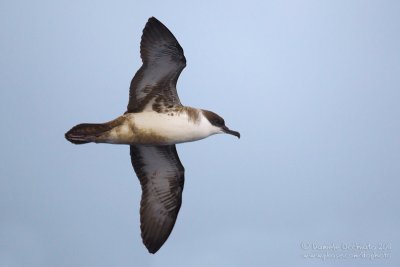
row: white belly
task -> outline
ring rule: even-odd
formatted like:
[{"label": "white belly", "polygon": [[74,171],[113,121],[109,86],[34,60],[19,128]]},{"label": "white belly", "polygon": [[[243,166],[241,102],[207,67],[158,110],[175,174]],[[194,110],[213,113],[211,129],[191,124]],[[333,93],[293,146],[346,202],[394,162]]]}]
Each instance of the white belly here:
[{"label": "white belly", "polygon": [[150,112],[134,113],[128,113],[122,116],[126,118],[124,123],[112,130],[109,134],[107,139],[112,143],[129,144],[167,145],[193,141],[205,138],[215,133],[207,119],[200,114],[195,121],[184,112],[175,112],[171,115],[148,111]]}]

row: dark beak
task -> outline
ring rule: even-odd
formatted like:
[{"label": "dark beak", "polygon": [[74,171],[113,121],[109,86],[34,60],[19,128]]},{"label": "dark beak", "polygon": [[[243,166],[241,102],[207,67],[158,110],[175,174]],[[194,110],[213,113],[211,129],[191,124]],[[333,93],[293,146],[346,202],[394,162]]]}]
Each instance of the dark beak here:
[{"label": "dark beak", "polygon": [[225,133],[233,135],[239,138],[240,140],[240,133],[236,131],[230,130],[228,127],[224,126],[223,125],[222,129]]}]

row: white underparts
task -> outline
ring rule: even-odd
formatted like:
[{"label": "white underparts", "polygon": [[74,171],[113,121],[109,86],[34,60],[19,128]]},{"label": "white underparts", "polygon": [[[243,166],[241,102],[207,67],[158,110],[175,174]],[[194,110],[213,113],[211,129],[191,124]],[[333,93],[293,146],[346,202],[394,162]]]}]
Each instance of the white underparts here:
[{"label": "white underparts", "polygon": [[214,134],[222,132],[220,129],[212,125],[203,115],[200,110],[196,121],[185,112],[177,112],[159,113],[152,111],[139,113],[128,113],[123,115],[124,119],[120,125],[109,131],[103,140],[99,141],[102,142],[121,144],[167,145],[194,141],[202,139]]}]

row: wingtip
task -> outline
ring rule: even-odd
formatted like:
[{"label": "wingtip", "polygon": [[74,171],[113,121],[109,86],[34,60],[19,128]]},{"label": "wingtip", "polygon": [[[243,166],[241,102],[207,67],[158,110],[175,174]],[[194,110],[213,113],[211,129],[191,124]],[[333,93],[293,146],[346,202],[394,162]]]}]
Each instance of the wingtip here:
[{"label": "wingtip", "polygon": [[[162,247],[166,240],[166,239],[160,242],[159,241],[161,240],[156,240],[158,236],[159,238],[159,233],[152,233],[156,236],[149,236],[144,234],[146,230],[141,227],[142,235],[141,233],[142,239],[142,241],[144,245],[150,254],[154,254],[158,252],[161,247]],[[157,229],[160,230],[162,229]],[[156,239],[154,239],[155,237]]]},{"label": "wingtip", "polygon": [[147,247],[147,249],[149,253],[154,255],[159,249],[160,248],[154,249],[152,249]]},{"label": "wingtip", "polygon": [[147,24],[156,23],[162,24],[161,21],[156,18],[156,17],[153,16],[149,18],[147,22]]},{"label": "wingtip", "polygon": [[143,240],[143,236],[142,239],[143,243],[150,254],[154,254],[157,253],[164,243],[163,242],[160,246],[160,244],[155,244],[150,242],[146,242],[144,238]]}]

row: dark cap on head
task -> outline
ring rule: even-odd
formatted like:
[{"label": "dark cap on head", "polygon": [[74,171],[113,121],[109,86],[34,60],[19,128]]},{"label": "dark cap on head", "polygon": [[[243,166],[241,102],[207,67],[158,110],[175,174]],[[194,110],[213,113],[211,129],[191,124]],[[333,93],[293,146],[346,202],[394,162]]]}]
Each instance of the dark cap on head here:
[{"label": "dark cap on head", "polygon": [[207,118],[210,123],[216,127],[220,128],[225,133],[233,135],[239,138],[240,138],[240,133],[236,131],[230,130],[225,124],[225,123],[224,119],[215,113],[207,110],[202,110],[203,115]]}]

